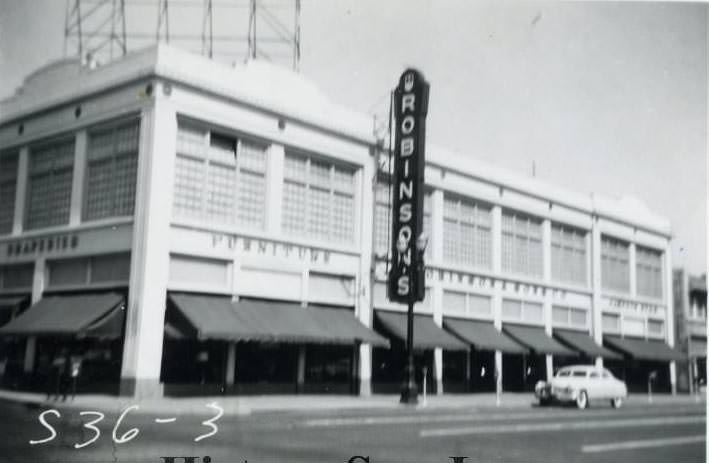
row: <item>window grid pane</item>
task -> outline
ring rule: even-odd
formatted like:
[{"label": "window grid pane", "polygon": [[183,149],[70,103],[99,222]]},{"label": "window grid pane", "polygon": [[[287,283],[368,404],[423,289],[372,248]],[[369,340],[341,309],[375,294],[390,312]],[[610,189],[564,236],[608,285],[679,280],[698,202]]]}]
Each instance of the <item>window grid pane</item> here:
[{"label": "window grid pane", "polygon": [[658,251],[638,246],[636,250],[636,269],[637,291],[639,295],[643,296],[661,298],[662,294],[662,253]]},{"label": "window grid pane", "polygon": [[505,211],[502,217],[502,271],[537,277],[541,277],[543,273],[542,241],[541,243],[542,227],[542,221],[511,212]]},{"label": "window grid pane", "polygon": [[19,154],[16,152],[4,152],[0,154],[0,234],[7,234],[11,233],[13,226],[15,203]]},{"label": "window grid pane", "polygon": [[561,225],[553,224],[552,227],[551,244],[552,248],[552,278],[556,281],[585,284],[586,282],[586,232]]},{"label": "window grid pane", "polygon": [[202,205],[202,187],[204,183],[204,167],[205,161],[188,157],[178,155],[176,158],[175,173],[174,198],[174,212],[176,216],[195,218],[201,217]]},{"label": "window grid pane", "polygon": [[[284,232],[320,239],[325,241],[350,243],[354,241],[354,218],[355,200],[354,191],[356,171],[352,168],[337,166],[322,160],[286,153],[284,170],[283,211],[282,227]],[[381,243],[387,243],[380,237]]]},{"label": "window grid pane", "polygon": [[69,218],[73,172],[74,148],[74,138],[67,140],[59,141],[30,150],[30,161],[27,191],[27,205],[25,221],[25,230],[68,224]]},{"label": "window grid pane", "polygon": [[502,317],[510,319],[522,319],[522,305],[520,301],[508,300],[503,300],[502,309]]},{"label": "window grid pane", "polygon": [[[238,140],[234,137],[211,132],[202,128],[181,124],[178,129],[177,156],[175,176],[174,212],[176,216],[230,224],[237,224],[256,229],[264,229],[266,220],[266,180],[267,164],[266,147],[261,144],[243,140]],[[286,171],[289,165],[287,161]]]},{"label": "window grid pane", "polygon": [[606,289],[618,291],[626,293],[630,291],[629,284],[629,245],[618,240],[603,236],[601,242],[602,264],[602,288]]},{"label": "window grid pane", "polygon": [[444,235],[443,239],[444,261],[482,268],[491,268],[491,209],[474,202],[449,196],[444,196]]},{"label": "window grid pane", "polygon": [[87,152],[87,158],[86,187],[82,220],[94,220],[108,217],[129,216],[133,214],[134,208],[136,185],[139,127],[138,121],[109,129],[96,130],[89,133]]},{"label": "window grid pane", "polygon": [[283,200],[283,217],[282,224],[285,231],[297,234],[301,234],[305,233],[306,201],[306,186],[296,183],[287,181],[284,183]]},{"label": "window grid pane", "polygon": [[208,220],[223,223],[231,224],[235,222],[235,206],[234,187],[236,184],[236,171],[235,167],[216,163],[210,161],[207,169],[206,200],[206,216]]}]

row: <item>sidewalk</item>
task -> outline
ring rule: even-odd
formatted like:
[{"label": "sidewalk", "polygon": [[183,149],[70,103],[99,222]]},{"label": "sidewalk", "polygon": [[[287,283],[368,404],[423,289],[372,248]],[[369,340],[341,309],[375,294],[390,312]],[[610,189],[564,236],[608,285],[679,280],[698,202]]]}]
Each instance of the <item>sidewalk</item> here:
[{"label": "sidewalk", "polygon": [[[136,404],[140,408],[133,413],[188,414],[208,414],[213,411],[206,405],[215,402],[229,415],[248,415],[252,413],[277,412],[354,410],[377,409],[394,409],[425,410],[470,408],[475,409],[497,409],[495,393],[459,394],[448,394],[428,396],[424,408],[423,397],[419,396],[419,405],[414,407],[400,404],[398,395],[374,395],[366,397],[339,395],[280,395],[258,396],[223,396],[176,398],[170,397],[143,399],[102,395],[83,394],[63,401],[52,400],[48,401],[45,394],[0,390],[0,400],[26,404],[38,407],[65,409],[96,410],[119,413],[128,407]],[[636,394],[629,396],[624,405],[629,407],[683,405],[693,405],[706,409],[706,396],[698,397],[686,395],[678,395],[674,396],[665,394],[654,395],[650,404],[647,395]],[[504,393],[500,399],[499,409],[530,409],[536,402],[532,393]]]}]

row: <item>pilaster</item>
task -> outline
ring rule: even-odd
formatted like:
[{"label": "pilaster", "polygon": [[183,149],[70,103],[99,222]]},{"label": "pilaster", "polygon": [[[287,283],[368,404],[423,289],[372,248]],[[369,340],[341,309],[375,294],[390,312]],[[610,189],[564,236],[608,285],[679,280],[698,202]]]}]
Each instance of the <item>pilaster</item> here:
[{"label": "pilaster", "polygon": [[163,96],[162,86],[157,84],[152,104],[142,109],[141,118],[138,166],[131,261],[130,281],[121,378],[121,394],[139,397],[158,396],[162,394],[162,387],[159,380],[161,367],[169,262],[169,240],[177,130],[177,120],[174,106],[167,96]]}]

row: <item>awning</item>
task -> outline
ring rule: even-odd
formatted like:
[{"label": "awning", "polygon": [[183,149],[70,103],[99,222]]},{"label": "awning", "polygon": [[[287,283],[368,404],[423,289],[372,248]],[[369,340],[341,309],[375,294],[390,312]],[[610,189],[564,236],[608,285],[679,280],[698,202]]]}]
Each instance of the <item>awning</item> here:
[{"label": "awning", "polygon": [[557,337],[563,343],[568,345],[572,348],[590,357],[601,357],[609,359],[620,359],[622,356],[599,345],[585,332],[575,331],[571,330],[555,329],[552,334]]},{"label": "awning", "polygon": [[10,321],[16,313],[20,304],[28,297],[25,296],[5,296],[0,298],[0,326],[4,325]]},{"label": "awning", "polygon": [[604,343],[611,347],[624,353],[636,359],[644,360],[667,361],[681,360],[687,357],[681,353],[671,348],[665,342],[657,340],[648,340],[637,338],[623,338],[616,336],[605,336]]},{"label": "awning", "polygon": [[566,355],[573,356],[579,355],[575,352],[568,349],[551,337],[547,336],[543,328],[538,327],[504,324],[503,328],[511,337],[521,344],[540,354]]},{"label": "awning", "polygon": [[689,341],[689,357],[707,357],[707,339],[705,338],[691,337]]},{"label": "awning", "polygon": [[528,349],[516,342],[506,334],[497,330],[491,322],[478,321],[444,317],[443,322],[443,327],[461,338],[468,343],[473,345],[477,350],[499,350],[506,353],[527,353]]},{"label": "awning", "polygon": [[124,313],[124,297],[120,294],[112,293],[57,296],[51,296],[42,299],[4,326],[0,327],[0,335],[73,335],[97,337],[120,337],[122,332]]},{"label": "awning", "polygon": [[[451,335],[435,324],[432,317],[420,314],[414,314],[414,347],[418,349],[431,349],[439,347],[448,350],[467,350],[468,346]],[[407,335],[407,314],[389,311],[375,310],[375,315],[384,328],[395,337],[406,343]]]},{"label": "awning", "polygon": [[331,307],[303,307],[295,303],[288,303],[247,300],[233,301],[229,298],[223,297],[176,294],[171,294],[170,299],[192,326],[199,338],[244,341],[307,343],[340,344],[352,344],[362,342],[380,346],[388,346],[388,341],[359,322],[350,310]]},{"label": "awning", "polygon": [[28,297],[24,296],[4,296],[0,298],[0,309],[10,308],[14,308],[24,301]]}]

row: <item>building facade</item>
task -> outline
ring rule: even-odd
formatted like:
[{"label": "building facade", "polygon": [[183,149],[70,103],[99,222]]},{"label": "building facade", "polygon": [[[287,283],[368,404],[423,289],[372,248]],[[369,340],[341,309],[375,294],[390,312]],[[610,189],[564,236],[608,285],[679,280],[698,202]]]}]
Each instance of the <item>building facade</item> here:
[{"label": "building facade", "polygon": [[707,298],[706,275],[698,276],[690,276],[686,270],[680,268],[673,271],[674,288],[676,340],[678,349],[684,354],[684,359],[678,363],[678,390],[693,393],[699,392],[702,387],[706,387],[707,323]]},{"label": "building facade", "polygon": [[[233,68],[162,45],[91,70],[71,60],[52,64],[28,77],[16,95],[0,104],[0,299],[6,387],[31,388],[52,383],[57,358],[81,358],[83,387],[140,395],[211,393],[330,392],[366,394],[398,391],[404,362],[405,307],[388,301],[385,294],[390,217],[387,155],[373,134],[371,120],[332,103],[300,75],[258,62]],[[603,364],[625,379],[632,390],[675,390],[676,367],[669,223],[634,200],[579,195],[429,145],[427,153],[424,227],[430,239],[426,252],[426,299],[416,306],[415,341],[418,379],[437,392],[529,390],[561,365],[581,362]]]}]

